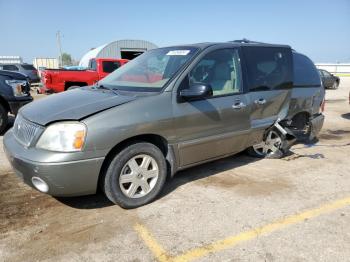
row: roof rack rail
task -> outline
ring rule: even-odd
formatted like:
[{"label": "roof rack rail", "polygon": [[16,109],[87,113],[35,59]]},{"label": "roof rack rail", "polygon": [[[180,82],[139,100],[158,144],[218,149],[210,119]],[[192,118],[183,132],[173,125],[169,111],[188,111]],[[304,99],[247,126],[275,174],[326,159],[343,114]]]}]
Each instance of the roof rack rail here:
[{"label": "roof rack rail", "polygon": [[229,42],[241,43],[245,43],[260,44],[267,44],[267,43],[255,41],[252,41],[245,38],[244,38],[240,40],[236,40],[230,41]]}]

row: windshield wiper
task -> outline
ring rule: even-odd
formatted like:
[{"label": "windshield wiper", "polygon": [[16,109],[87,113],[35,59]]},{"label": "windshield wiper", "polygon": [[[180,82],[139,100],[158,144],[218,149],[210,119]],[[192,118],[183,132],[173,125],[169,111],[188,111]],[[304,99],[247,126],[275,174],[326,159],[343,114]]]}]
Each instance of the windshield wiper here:
[{"label": "windshield wiper", "polygon": [[97,81],[96,86],[96,88],[101,89],[103,89],[111,91],[115,94],[118,95],[117,90],[116,92],[116,88],[114,88],[108,87],[98,83]]}]

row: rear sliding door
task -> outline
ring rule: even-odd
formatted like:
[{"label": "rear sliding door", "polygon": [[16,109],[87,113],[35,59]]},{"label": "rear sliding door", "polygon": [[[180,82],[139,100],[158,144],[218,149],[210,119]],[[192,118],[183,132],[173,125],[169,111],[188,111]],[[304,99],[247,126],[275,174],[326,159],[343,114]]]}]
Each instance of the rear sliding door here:
[{"label": "rear sliding door", "polygon": [[245,61],[246,70],[245,79],[248,88],[251,105],[251,111],[250,120],[253,133],[260,135],[264,130],[275,122],[279,118],[285,118],[288,112],[293,84],[293,69],[292,52],[289,47],[250,46],[246,46],[242,48]]}]

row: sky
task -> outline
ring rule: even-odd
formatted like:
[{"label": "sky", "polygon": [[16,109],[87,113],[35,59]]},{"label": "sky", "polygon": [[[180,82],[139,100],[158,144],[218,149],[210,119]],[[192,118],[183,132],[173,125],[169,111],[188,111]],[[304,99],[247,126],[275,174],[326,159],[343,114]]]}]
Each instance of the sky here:
[{"label": "sky", "polygon": [[174,0],[170,1],[162,0],[135,0],[131,1],[109,0],[44,0],[0,0],[0,55],[20,55],[25,62],[31,63],[34,57],[57,57],[59,53],[56,38],[56,31],[60,31],[62,35],[61,39],[63,52],[71,54],[74,59],[79,60],[90,49],[112,41],[124,39],[139,39],[154,42],[158,47],[180,44],[217,41],[222,42],[238,39],[246,38],[250,40],[290,45],[294,49],[307,55],[315,62],[350,62],[350,0],[336,0],[332,1],[320,0],[239,0],[217,0],[213,1],[205,0]]}]

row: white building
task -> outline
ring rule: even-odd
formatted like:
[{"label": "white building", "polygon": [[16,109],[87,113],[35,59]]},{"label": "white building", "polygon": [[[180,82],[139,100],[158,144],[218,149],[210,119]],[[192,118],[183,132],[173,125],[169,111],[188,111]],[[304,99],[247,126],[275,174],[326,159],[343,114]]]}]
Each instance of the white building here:
[{"label": "white building", "polygon": [[18,56],[0,56],[0,64],[18,64],[23,63],[23,61],[22,57]]},{"label": "white building", "polygon": [[102,45],[89,51],[82,57],[80,61],[79,66],[88,67],[90,59],[95,58],[105,58],[128,59],[132,59],[143,53],[148,50],[153,49],[158,47],[150,42],[142,40],[117,40],[119,41],[114,41],[110,43]]},{"label": "white building", "polygon": [[40,69],[38,68],[43,67],[49,69],[58,69],[59,67],[59,63],[57,58],[34,58],[33,62],[33,66],[37,69]]}]

